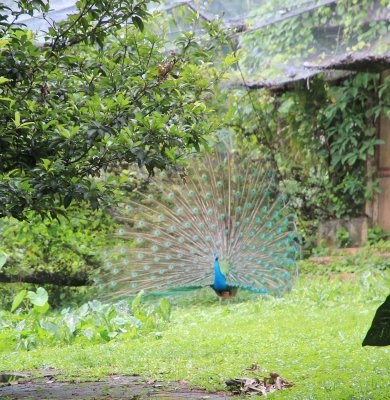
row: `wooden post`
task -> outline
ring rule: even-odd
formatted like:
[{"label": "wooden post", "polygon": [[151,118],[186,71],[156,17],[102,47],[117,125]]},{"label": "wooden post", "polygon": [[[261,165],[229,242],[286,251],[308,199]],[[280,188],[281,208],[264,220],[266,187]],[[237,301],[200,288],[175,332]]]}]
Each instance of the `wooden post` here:
[{"label": "wooden post", "polygon": [[[382,114],[380,118],[378,133],[379,138],[383,140],[384,144],[378,146],[377,153],[377,163],[378,177],[380,181],[379,185],[381,193],[375,195],[375,197],[371,205],[371,215],[374,226],[378,226],[389,232],[390,230],[390,120],[386,115]],[[390,69],[382,73],[382,81],[385,77],[390,76]]]}]

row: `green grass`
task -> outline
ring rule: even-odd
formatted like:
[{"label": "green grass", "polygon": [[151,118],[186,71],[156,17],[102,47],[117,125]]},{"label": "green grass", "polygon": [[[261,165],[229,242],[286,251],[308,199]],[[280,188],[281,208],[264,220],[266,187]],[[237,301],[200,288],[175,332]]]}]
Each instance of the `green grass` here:
[{"label": "green grass", "polygon": [[[146,379],[154,378],[163,381],[187,380],[190,385],[200,386],[209,390],[223,390],[225,380],[236,377],[267,375],[267,372],[276,372],[295,385],[292,389],[273,393],[269,397],[275,399],[390,399],[390,348],[361,347],[361,343],[370,324],[376,309],[389,292],[388,282],[376,276],[367,274],[352,281],[328,280],[324,278],[300,279],[292,292],[282,298],[277,298],[242,295],[232,302],[220,301],[214,297],[211,291],[205,290],[192,297],[178,297],[173,299],[174,307],[171,321],[163,331],[132,339],[120,339],[104,344],[89,346],[84,344],[36,349],[28,352],[3,351],[0,355],[1,370],[29,370],[52,367],[60,369],[65,378],[100,376],[107,374],[139,374]],[[245,371],[254,361],[265,371]]]}]

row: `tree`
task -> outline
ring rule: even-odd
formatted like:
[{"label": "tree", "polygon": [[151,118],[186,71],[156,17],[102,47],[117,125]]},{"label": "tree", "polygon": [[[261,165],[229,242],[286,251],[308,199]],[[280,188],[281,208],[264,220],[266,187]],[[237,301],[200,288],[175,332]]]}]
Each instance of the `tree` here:
[{"label": "tree", "polygon": [[[47,2],[19,0],[17,4],[18,10],[13,12],[14,20],[10,23],[7,6],[0,7],[0,217],[9,216],[24,220],[29,210],[56,218],[73,202],[86,202],[94,209],[112,198],[113,189],[105,178],[105,172],[129,164],[138,164],[152,174],[156,168],[162,169],[178,160],[189,150],[198,149],[212,125],[205,117],[209,112],[205,103],[217,78],[209,64],[211,42],[203,49],[195,40],[193,34],[186,33],[175,41],[175,52],[168,52],[163,34],[154,27],[146,8],[148,0],[113,1],[105,0],[83,0],[77,2],[78,12],[62,23],[52,24],[45,36],[45,45],[40,45],[32,33],[15,24],[20,13],[48,12]],[[144,20],[149,20],[148,30],[144,30]]]},{"label": "tree", "polygon": [[0,243],[0,283],[20,282],[41,284],[53,284],[63,286],[82,286],[91,284],[98,270],[103,266],[103,262],[109,257],[104,254],[117,244],[114,235],[118,227],[110,214],[101,209],[93,211],[76,206],[72,205],[67,209],[67,217],[57,216],[61,223],[48,217],[43,220],[32,211],[23,222],[10,218],[1,218],[0,223],[0,235],[2,239]]}]

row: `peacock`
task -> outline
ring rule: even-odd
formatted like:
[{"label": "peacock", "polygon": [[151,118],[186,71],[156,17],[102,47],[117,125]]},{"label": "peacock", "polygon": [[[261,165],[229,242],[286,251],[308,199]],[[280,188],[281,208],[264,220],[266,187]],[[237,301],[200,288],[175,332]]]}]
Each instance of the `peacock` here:
[{"label": "peacock", "polygon": [[275,175],[262,160],[242,156],[236,151],[219,148],[215,146],[214,150],[193,158],[189,161],[185,176],[180,177],[164,172],[153,178],[147,193],[139,192],[120,211],[120,219],[123,225],[118,234],[123,240],[118,263],[109,264],[111,285],[117,295],[134,295],[142,290],[150,294],[175,293],[210,286],[220,297],[231,297],[240,289],[259,293],[281,295],[283,291],[290,289],[297,274],[296,261],[300,253],[294,218],[289,209],[286,197],[279,189]]}]

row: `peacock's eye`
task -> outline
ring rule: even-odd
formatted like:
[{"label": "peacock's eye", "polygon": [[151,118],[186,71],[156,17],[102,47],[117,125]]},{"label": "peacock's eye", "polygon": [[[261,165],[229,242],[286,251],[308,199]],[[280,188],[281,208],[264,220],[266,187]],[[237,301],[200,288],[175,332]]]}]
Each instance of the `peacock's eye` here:
[{"label": "peacock's eye", "polygon": [[221,272],[226,275],[225,288],[228,284],[259,293],[281,293],[290,286],[296,269],[296,259],[299,253],[299,248],[293,216],[289,215],[282,196],[278,192],[278,183],[273,181],[274,174],[263,170],[253,159],[242,157],[240,148],[229,158],[230,153],[222,152],[218,144],[215,156],[206,155],[190,158],[183,179],[174,178],[174,170],[183,171],[180,166],[174,166],[171,173],[163,180],[159,175],[150,186],[153,190],[148,193],[148,187],[128,199],[130,203],[122,210],[124,222],[117,231],[123,241],[129,243],[115,250],[114,258],[115,264],[107,264],[118,282],[134,295],[142,289],[153,292],[165,291],[171,288],[212,284],[214,254],[218,253]]}]

